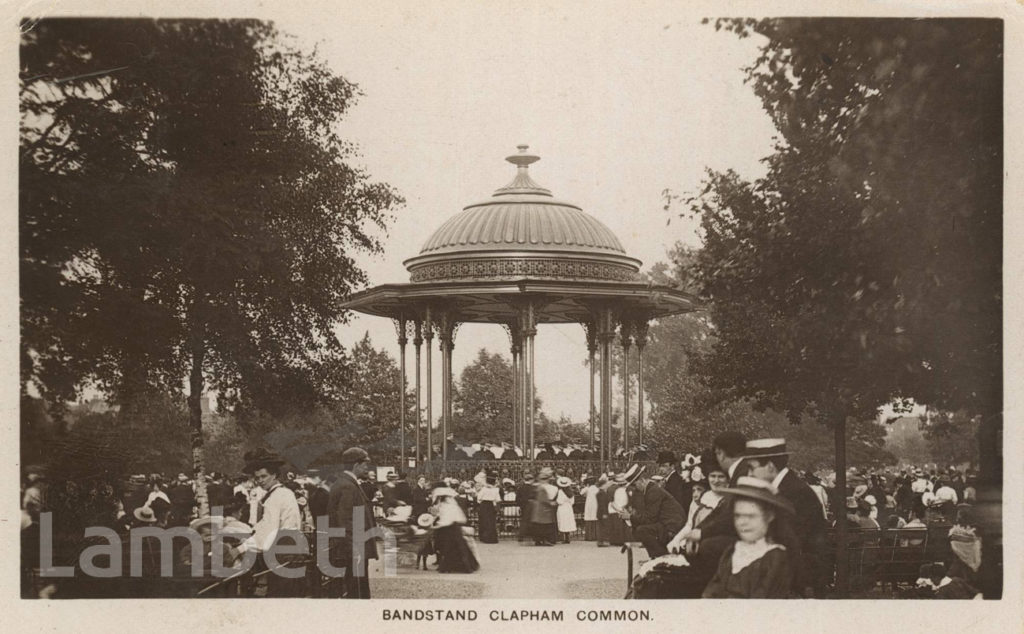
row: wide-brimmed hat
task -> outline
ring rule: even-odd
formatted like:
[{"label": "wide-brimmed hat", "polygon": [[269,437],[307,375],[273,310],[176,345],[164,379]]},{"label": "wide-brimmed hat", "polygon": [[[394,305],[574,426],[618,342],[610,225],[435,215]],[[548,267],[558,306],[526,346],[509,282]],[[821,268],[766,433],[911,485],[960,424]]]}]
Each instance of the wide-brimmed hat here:
[{"label": "wide-brimmed hat", "polygon": [[432,491],[431,496],[434,498],[447,496],[454,497],[458,496],[458,494],[453,488],[449,487],[437,487]]},{"label": "wide-brimmed hat", "polygon": [[561,476],[556,479],[556,485],[561,488],[568,487],[572,485],[572,480],[565,476]]},{"label": "wide-brimmed hat", "polygon": [[756,500],[773,506],[790,514],[796,513],[788,500],[779,496],[776,489],[769,483],[761,479],[747,476],[742,476],[737,479],[736,487],[724,488],[718,493],[738,498]]},{"label": "wide-brimmed hat", "polygon": [[670,463],[674,465],[678,463],[675,453],[671,451],[659,451],[657,458],[657,464],[663,464]]},{"label": "wide-brimmed hat", "polygon": [[790,455],[786,447],[786,443],[785,439],[779,438],[767,438],[765,439],[757,439],[746,442],[744,454],[743,458],[764,458]]},{"label": "wide-brimmed hat", "polygon": [[845,499],[845,508],[849,510],[857,510],[859,505],[858,504],[858,499],[854,496],[847,496]]},{"label": "wide-brimmed hat", "polygon": [[417,517],[416,521],[417,525],[423,528],[430,528],[435,523],[435,518],[432,514],[428,513],[424,513]]},{"label": "wide-brimmed hat", "polygon": [[[257,469],[266,468],[267,470],[280,468],[286,461],[276,453],[263,448],[258,448],[246,453],[245,458],[245,471],[248,473],[254,473]],[[182,474],[179,474],[179,480]]]},{"label": "wide-brimmed hat", "polygon": [[510,478],[504,478],[500,482],[504,485],[513,485],[516,483]]},{"label": "wide-brimmed hat", "polygon": [[543,467],[539,472],[537,477],[541,480],[550,480],[554,475],[554,471],[549,467]]},{"label": "wide-brimmed hat", "polygon": [[152,508],[145,506],[134,509],[133,516],[139,521],[147,523],[154,523],[157,521],[157,517]]}]

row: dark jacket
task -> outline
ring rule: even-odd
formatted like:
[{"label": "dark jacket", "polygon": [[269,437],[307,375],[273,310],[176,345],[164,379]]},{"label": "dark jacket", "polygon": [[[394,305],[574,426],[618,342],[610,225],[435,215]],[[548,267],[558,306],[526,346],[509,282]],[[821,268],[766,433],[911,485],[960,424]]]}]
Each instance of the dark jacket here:
[{"label": "dark jacket", "polygon": [[554,499],[557,494],[557,488],[554,493],[549,493],[546,486],[542,484],[537,485],[532,512],[531,521],[536,524],[553,524],[556,520],[556,510],[557,504]]},{"label": "dark jacket", "polygon": [[792,559],[795,576],[796,589],[801,592],[805,587],[814,586],[825,545],[827,524],[820,501],[810,486],[790,470],[780,481],[778,489],[779,495],[789,501],[795,509],[795,517],[791,525],[799,542],[802,553],[800,560]]},{"label": "dark jacket", "polygon": [[219,507],[223,508],[227,506],[231,503],[233,496],[233,487],[226,483],[222,482],[219,483],[215,482],[207,486],[208,501],[210,508]]},{"label": "dark jacket", "polygon": [[690,500],[685,491],[686,487],[681,476],[678,472],[674,471],[664,481],[662,488],[671,495],[682,508],[688,508]]},{"label": "dark jacket", "polygon": [[[333,565],[344,565],[352,560],[353,548],[352,540],[355,514],[362,512],[364,532],[376,527],[371,506],[358,482],[348,473],[343,473],[330,492],[328,504],[331,528],[346,528],[345,537],[331,539],[331,560]],[[361,548],[365,559],[377,559],[376,543],[371,539],[363,542]]]},{"label": "dark jacket", "polygon": [[414,520],[423,514],[428,512],[430,504],[429,495],[430,497],[430,490],[418,486],[412,487],[411,498],[411,505],[413,508],[411,518]]},{"label": "dark jacket", "polygon": [[661,487],[649,483],[642,493],[634,488],[630,488],[630,506],[632,510],[631,522],[634,528],[647,525],[660,525],[665,532],[670,537],[676,534],[683,526],[685,522],[684,513],[680,504],[667,492]]}]

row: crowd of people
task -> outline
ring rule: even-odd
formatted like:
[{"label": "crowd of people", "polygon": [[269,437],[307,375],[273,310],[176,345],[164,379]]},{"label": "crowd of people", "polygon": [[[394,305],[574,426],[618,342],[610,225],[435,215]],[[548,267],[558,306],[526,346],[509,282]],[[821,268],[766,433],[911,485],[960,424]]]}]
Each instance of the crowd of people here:
[{"label": "crowd of people", "polygon": [[[982,539],[971,509],[976,499],[973,474],[953,467],[945,470],[915,468],[849,471],[845,491],[837,491],[832,474],[799,473],[789,467],[790,454],[783,439],[747,439],[735,432],[723,432],[705,452],[678,457],[671,451],[658,451],[654,465],[637,462],[620,470],[584,474],[572,460],[522,472],[485,465],[470,475],[463,466],[457,474],[435,477],[386,469],[381,483],[367,453],[359,448],[346,449],[337,468],[297,473],[283,469],[286,461],[262,448],[246,454],[244,472],[232,478],[216,472],[204,476],[211,516],[199,517],[195,482],[182,472],[172,479],[158,474],[131,476],[122,481],[48,482],[45,468],[29,468],[23,490],[23,565],[32,567],[32,534],[37,534],[41,511],[54,511],[55,534],[80,535],[84,526],[107,526],[124,534],[141,527],[231,528],[240,537],[218,556],[228,566],[250,549],[262,554],[277,534],[285,529],[309,533],[330,528],[387,527],[416,545],[416,566],[444,573],[472,573],[481,567],[477,544],[492,544],[512,532],[524,544],[547,548],[579,539],[603,547],[640,543],[649,557],[633,584],[635,596],[783,598],[826,596],[833,582],[833,566],[825,560],[827,530],[841,522],[858,531],[949,525],[950,560],[922,569],[914,597],[975,596]],[[333,596],[369,598],[368,560],[378,556],[374,539],[354,547],[351,537],[331,547],[331,563],[346,568],[345,575],[330,582]],[[268,596],[301,596],[301,585],[280,575],[268,575]],[[264,568],[290,564],[259,559]],[[152,553],[150,568],[159,569],[159,553]],[[187,552],[175,564],[190,565]],[[916,537],[908,536],[903,544],[913,546]]]}]

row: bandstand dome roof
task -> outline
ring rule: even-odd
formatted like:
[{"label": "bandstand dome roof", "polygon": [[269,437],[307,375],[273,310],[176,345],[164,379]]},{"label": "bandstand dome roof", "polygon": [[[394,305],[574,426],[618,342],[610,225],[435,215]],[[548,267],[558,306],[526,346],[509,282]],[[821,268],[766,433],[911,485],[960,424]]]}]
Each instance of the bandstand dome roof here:
[{"label": "bandstand dome roof", "polygon": [[528,146],[520,145],[518,153],[505,159],[517,166],[517,174],[511,183],[495,191],[491,198],[465,207],[463,211],[451,217],[426,240],[418,256],[405,261],[413,282],[465,279],[580,279],[626,281],[635,279],[641,262],[627,255],[621,243],[610,229],[576,205],[553,198],[551,192],[537,184],[528,174],[528,166],[539,160],[538,156],[527,153]]},{"label": "bandstand dome roof", "polygon": [[656,285],[639,277],[641,261],[626,254],[618,238],[603,224],[576,205],[555,199],[550,191],[537,184],[528,173],[529,165],[539,160],[525,145],[506,159],[518,168],[515,178],[484,201],[470,205],[444,222],[425,242],[419,254],[403,262],[410,273],[410,283],[387,283],[355,293],[341,305],[345,308],[398,321],[434,322],[440,313],[459,323],[518,324],[525,304],[531,306],[537,323],[590,323],[603,309],[614,309],[621,319],[648,319],[698,310],[697,299],[678,289]]}]

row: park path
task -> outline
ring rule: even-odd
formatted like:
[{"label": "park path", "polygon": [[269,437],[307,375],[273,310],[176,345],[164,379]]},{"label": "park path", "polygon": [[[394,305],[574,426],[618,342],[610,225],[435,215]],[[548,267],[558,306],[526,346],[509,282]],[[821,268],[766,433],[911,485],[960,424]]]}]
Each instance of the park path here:
[{"label": "park path", "polygon": [[399,566],[396,577],[384,578],[379,568],[371,571],[372,596],[380,598],[488,598],[509,599],[622,598],[625,592],[626,558],[617,547],[597,548],[594,542],[581,541],[550,547],[538,547],[504,539],[498,544],[476,544],[482,569],[471,575],[440,574],[433,570],[423,571]]}]

